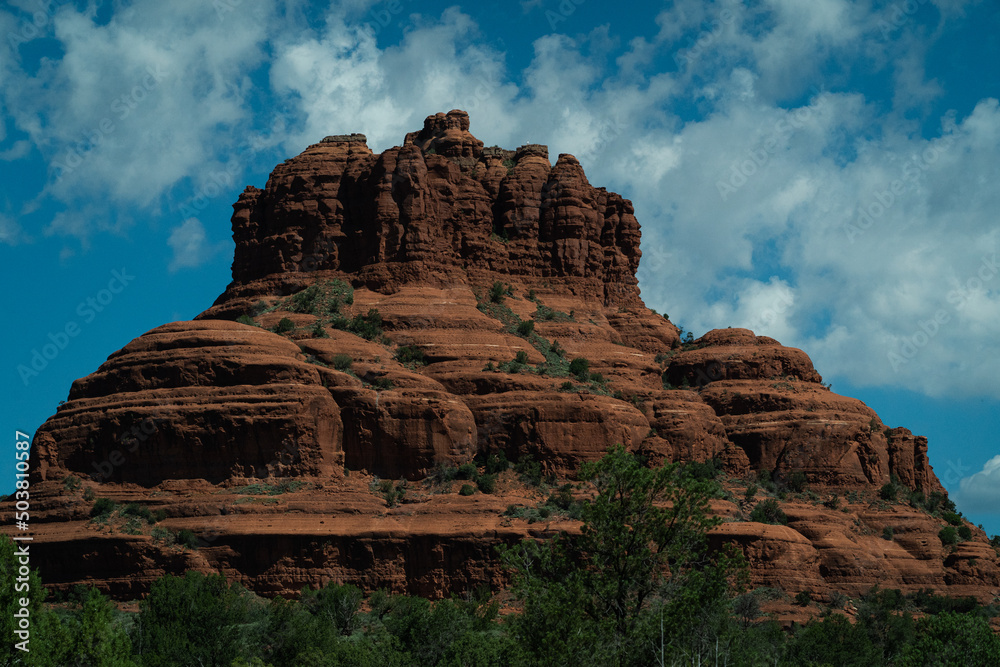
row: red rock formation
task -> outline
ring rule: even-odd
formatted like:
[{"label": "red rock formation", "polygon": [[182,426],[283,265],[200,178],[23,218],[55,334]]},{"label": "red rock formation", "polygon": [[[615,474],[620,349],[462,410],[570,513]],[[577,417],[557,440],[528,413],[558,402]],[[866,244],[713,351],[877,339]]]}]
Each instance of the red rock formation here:
[{"label": "red rock formation", "polygon": [[[160,574],[190,568],[220,572],[261,592],[287,594],[332,580],[433,596],[502,580],[493,546],[575,523],[532,525],[503,516],[506,505],[540,500],[511,470],[501,474],[495,494],[457,495],[459,485],[433,482],[438,466],[468,462],[477,452],[502,451],[512,460],[532,456],[548,474],[570,479],[580,465],[618,442],[656,462],[720,459],[733,497],[744,496],[752,472],[766,469],[780,484],[800,472],[819,496],[787,499],[788,527],[748,522],[752,503],[717,500],[713,509],[727,520],[712,538],[740,545],[752,563],[754,582],[821,597],[836,589],[856,593],[877,582],[911,590],[926,587],[989,598],[1000,583],[1000,565],[981,531],[953,552],[939,543],[940,520],[916,509],[881,502],[876,490],[893,476],[923,494],[943,490],[928,463],[926,439],[884,425],[867,405],[826,389],[806,353],[743,329],[716,330],[682,346],[675,325],[643,307],[636,284],[640,232],[629,201],[590,184],[575,158],[562,154],[552,166],[545,147],[485,148],[472,134],[464,111],[433,115],[399,147],[374,155],[361,134],[329,137],[275,168],[264,189],[248,187],[234,206],[233,283],[197,321],[165,324],[132,341],[89,376],[74,383],[68,400],[37,432],[32,454],[35,562],[50,586],[96,583],[119,597],[136,597]],[[149,530],[87,522],[91,507],[73,477],[98,496],[143,503],[168,514],[161,527],[192,530],[202,541],[197,551],[152,541]],[[382,329],[351,334],[350,323],[375,309]],[[379,479],[407,480],[403,506],[389,507],[384,495],[398,488]],[[597,378],[569,376],[567,360],[585,357]],[[283,335],[267,331],[287,317],[294,328]],[[314,285],[316,300],[290,296]],[[251,314],[257,327],[227,321]],[[495,281],[510,291],[489,297]]]}]

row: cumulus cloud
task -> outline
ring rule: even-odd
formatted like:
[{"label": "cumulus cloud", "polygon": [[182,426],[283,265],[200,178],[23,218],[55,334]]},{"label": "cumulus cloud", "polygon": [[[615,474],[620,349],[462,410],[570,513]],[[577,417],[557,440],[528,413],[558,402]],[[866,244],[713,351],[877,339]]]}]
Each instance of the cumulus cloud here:
[{"label": "cumulus cloud", "polygon": [[980,472],[961,480],[959,490],[956,496],[956,501],[965,512],[997,514],[1000,509],[1000,454],[987,461]]},{"label": "cumulus cloud", "polygon": [[172,250],[172,257],[168,269],[172,273],[185,268],[198,268],[227,247],[224,242],[210,243],[203,225],[197,218],[189,218],[180,225],[172,229],[168,240],[168,244]]},{"label": "cumulus cloud", "polygon": [[[640,284],[647,302],[697,334],[715,327],[746,326],[808,351],[822,374],[846,377],[854,384],[888,384],[934,394],[1000,395],[1000,280],[994,256],[998,249],[1000,110],[996,99],[982,99],[971,109],[930,117],[943,85],[927,76],[927,56],[944,23],[962,16],[975,2],[937,0],[940,24],[929,37],[916,29],[922,17],[906,15],[884,30],[893,3],[773,0],[753,4],[679,0],[656,16],[656,32],[620,46],[607,26],[573,36],[555,33],[536,39],[524,69],[509,72],[507,53],[469,15],[453,7],[439,14],[382,11],[374,2],[334,3],[320,21],[266,1],[220,15],[212,4],[189,0],[168,4],[143,0],[117,10],[106,23],[68,6],[56,10],[52,27],[65,52],[33,72],[4,64],[4,105],[18,128],[53,166],[48,194],[67,202],[104,197],[119,207],[146,206],[173,197],[179,183],[201,184],[230,156],[277,145],[289,156],[329,134],[362,131],[375,151],[396,145],[429,114],[460,107],[472,113],[472,131],[488,144],[542,143],[580,158],[591,181],[630,196],[644,232]],[[195,266],[213,252],[200,222],[192,217],[171,232],[172,270]],[[74,212],[55,217],[49,233],[84,236],[101,223]],[[865,95],[849,85],[855,75],[884,79],[885,91],[869,85]],[[402,30],[399,43],[385,43],[385,21]],[[250,147],[247,134],[264,135]],[[75,150],[80,165],[67,168]]]}]

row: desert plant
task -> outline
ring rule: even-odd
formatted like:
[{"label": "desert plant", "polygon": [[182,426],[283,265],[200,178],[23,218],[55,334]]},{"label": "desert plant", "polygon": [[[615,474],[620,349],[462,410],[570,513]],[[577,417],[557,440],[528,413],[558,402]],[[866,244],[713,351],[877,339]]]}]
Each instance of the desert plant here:
[{"label": "desert plant", "polygon": [[247,314],[243,314],[238,317],[235,321],[238,323],[251,326],[257,326],[255,320]]},{"label": "desert plant", "polygon": [[81,487],[81,482],[80,478],[74,475],[69,475],[63,479],[64,488],[69,491],[74,491]]},{"label": "desert plant", "polygon": [[577,357],[570,362],[569,369],[570,374],[576,376],[580,381],[584,382],[588,381],[590,376],[589,371],[589,360],[582,357]]},{"label": "desert plant", "polygon": [[92,487],[87,487],[83,493],[83,499],[88,502],[93,501],[96,495]]},{"label": "desert plant", "polygon": [[938,536],[943,545],[954,545],[958,543],[958,533],[954,527],[950,526],[946,526],[939,531]]},{"label": "desert plant", "polygon": [[748,503],[753,501],[758,490],[758,486],[754,483],[750,483],[747,488],[744,495],[744,500]]},{"label": "desert plant", "polygon": [[794,471],[788,478],[787,485],[790,490],[796,493],[802,493],[806,488],[808,483],[808,479],[805,473],[801,471]]},{"label": "desert plant", "polygon": [[496,474],[485,474],[478,476],[476,481],[478,488],[482,493],[491,494],[495,491],[496,485]]},{"label": "desert plant", "polygon": [[884,540],[891,541],[894,539],[894,529],[890,526],[885,526],[883,529],[882,537]]},{"label": "desert plant", "polygon": [[831,495],[830,497],[823,501],[823,505],[829,509],[834,510],[839,509],[840,501],[839,497],[835,495]]},{"label": "desert plant", "polygon": [[427,364],[425,352],[419,347],[411,345],[406,345],[398,348],[395,353],[395,359],[402,364],[413,363],[417,365],[423,365]]},{"label": "desert plant", "polygon": [[794,601],[796,605],[804,607],[809,606],[812,602],[811,596],[805,591],[801,591],[795,595]]},{"label": "desert plant", "polygon": [[333,368],[344,373],[350,371],[353,363],[353,359],[350,355],[343,353],[337,353],[332,359],[332,364]]},{"label": "desert plant", "polygon": [[477,488],[471,484],[463,484],[458,493],[463,496],[469,496],[475,494]]},{"label": "desert plant", "polygon": [[111,514],[116,508],[118,504],[114,501],[105,497],[101,497],[96,499],[95,503],[91,510],[90,515],[93,518],[103,517]]},{"label": "desert plant", "polygon": [[500,281],[495,281],[490,288],[489,299],[492,303],[502,304],[509,289]]},{"label": "desert plant", "polygon": [[514,362],[521,365],[525,365],[528,363],[528,359],[527,352],[523,350],[519,350],[516,354]]},{"label": "desert plant", "polygon": [[787,524],[788,519],[776,500],[772,498],[769,498],[757,503],[751,512],[750,516],[750,520],[758,523],[775,524],[783,525]]},{"label": "desert plant", "polygon": [[475,480],[479,474],[475,464],[470,462],[468,462],[459,466],[457,470],[456,477],[457,479],[466,480]]},{"label": "desert plant", "polygon": [[199,541],[194,532],[188,529],[181,529],[176,536],[176,542],[181,545],[195,550],[198,546]]},{"label": "desert plant", "polygon": [[290,332],[294,330],[295,328],[294,322],[290,319],[284,316],[279,322],[275,328],[273,332],[280,334]]},{"label": "desert plant", "polygon": [[964,525],[959,526],[957,530],[958,536],[962,541],[967,541],[972,539],[973,535],[971,530],[968,525]]},{"label": "desert plant", "polygon": [[311,329],[311,333],[314,337],[321,338],[328,338],[329,335],[324,326],[322,319],[317,319],[312,328]]},{"label": "desert plant", "polygon": [[517,324],[517,332],[519,336],[525,337],[529,337],[533,333],[535,324],[533,320],[524,320]]}]

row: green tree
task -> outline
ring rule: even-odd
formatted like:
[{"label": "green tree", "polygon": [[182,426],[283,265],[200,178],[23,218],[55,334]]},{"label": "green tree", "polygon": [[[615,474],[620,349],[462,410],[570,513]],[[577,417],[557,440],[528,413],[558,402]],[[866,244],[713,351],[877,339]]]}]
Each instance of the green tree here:
[{"label": "green tree", "polygon": [[165,576],[154,583],[148,596],[142,603],[137,625],[135,648],[144,665],[151,667],[182,665],[229,666],[237,657],[254,658],[265,622],[265,606],[258,598],[238,585],[230,585],[222,575],[204,575],[190,570],[183,577]]},{"label": "green tree", "polygon": [[579,477],[593,486],[597,496],[581,505],[583,525],[579,535],[562,534],[546,542],[526,541],[502,551],[504,560],[515,572],[513,591],[524,603],[524,613],[512,621],[517,636],[540,664],[650,664],[658,641],[669,636],[676,650],[675,631],[712,610],[727,597],[730,576],[740,571],[740,558],[724,555],[712,559],[708,554],[707,531],[720,521],[708,515],[709,483],[683,474],[679,465],[670,465],[655,469],[648,468],[619,445],[599,461],[583,464]]},{"label": "green tree", "polygon": [[115,605],[97,589],[90,588],[81,609],[70,626],[70,655],[76,660],[75,664],[99,667],[130,667],[136,665],[131,656],[132,650],[131,642],[124,627],[115,620]]},{"label": "green tree", "polygon": [[901,667],[922,667],[926,665],[961,665],[965,667],[984,667],[1000,665],[1000,637],[991,630],[987,620],[981,616],[949,612],[921,618],[918,622],[915,639],[903,648],[897,664]]}]

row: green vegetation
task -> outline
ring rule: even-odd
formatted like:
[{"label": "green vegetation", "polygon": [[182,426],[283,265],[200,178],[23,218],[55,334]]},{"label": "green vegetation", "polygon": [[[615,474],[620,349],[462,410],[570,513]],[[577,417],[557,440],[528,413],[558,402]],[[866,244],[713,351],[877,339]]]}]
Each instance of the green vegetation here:
[{"label": "green vegetation", "polygon": [[489,299],[491,303],[498,304],[503,304],[506,296],[512,296],[512,290],[510,286],[496,280],[491,286],[489,294]]},{"label": "green vegetation", "polygon": [[757,503],[751,512],[750,517],[750,521],[769,524],[778,524],[783,525],[787,524],[788,519],[775,498],[767,498]]},{"label": "green vegetation", "polygon": [[959,542],[957,530],[951,526],[946,526],[939,531],[938,536],[943,545],[955,545]]},{"label": "green vegetation", "polygon": [[402,364],[423,365],[427,364],[426,356],[423,350],[416,346],[409,345],[400,347],[396,350],[395,359]]},{"label": "green vegetation", "polygon": [[[707,532],[720,521],[706,513],[720,467],[716,461],[650,468],[619,445],[600,461],[584,464],[577,475],[581,483],[545,490],[546,500],[534,507],[510,505],[504,515],[532,522],[567,517],[580,519],[581,529],[498,548],[512,579],[509,591],[478,590],[436,602],[378,591],[365,598],[358,587],[331,584],[316,591],[306,586],[295,599],[264,599],[217,575],[166,576],[156,581],[136,612],[120,612],[98,591],[80,587],[49,599],[35,570],[26,575],[30,588],[16,595],[11,585],[0,589],[0,618],[6,638],[13,637],[15,614],[23,594],[31,617],[31,653],[21,654],[9,640],[0,654],[5,664],[140,667],[194,664],[225,667],[471,665],[524,667],[540,665],[622,666],[657,665],[891,665],[1000,665],[1000,637],[989,628],[1000,607],[980,605],[975,598],[944,598],[927,591],[908,594],[876,587],[855,600],[836,592],[825,604],[800,591],[793,603],[821,610],[822,617],[785,631],[761,609],[762,602],[789,597],[772,589],[747,590],[748,570],[738,550],[710,550]],[[460,494],[473,495],[511,466],[500,450],[478,454],[475,463],[439,467],[434,474],[449,481],[463,479]],[[118,514],[139,525],[158,515],[142,505],[98,499],[102,515]],[[195,548],[206,543],[188,529],[176,534],[155,525],[151,532],[157,544]],[[0,581],[13,581],[19,574],[13,541],[0,535]],[[541,466],[525,455],[514,469],[542,484]],[[405,483],[376,481],[372,489],[401,501]],[[851,618],[839,611],[850,603]],[[942,531],[960,532],[950,522]],[[500,602],[510,610],[500,616]]]},{"label": "green vegetation", "polygon": [[258,326],[254,319],[247,314],[243,314],[238,317],[235,321],[239,323],[251,326]]},{"label": "green vegetation", "polygon": [[343,372],[350,372],[354,360],[349,354],[339,353],[332,358],[332,367],[337,370]]},{"label": "green vegetation", "polygon": [[534,330],[535,324],[533,320],[525,320],[520,322],[517,326],[517,332],[519,336],[526,337],[530,337]]},{"label": "green vegetation", "polygon": [[101,519],[109,516],[116,509],[118,505],[116,502],[104,497],[100,497],[96,499],[89,516],[94,519]]},{"label": "green vegetation", "polygon": [[281,334],[293,331],[295,328],[294,322],[290,319],[286,317],[283,317],[276,326],[274,330],[275,333]]}]

